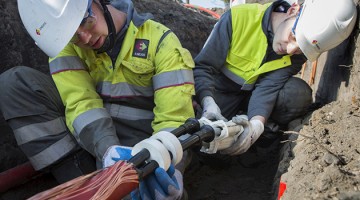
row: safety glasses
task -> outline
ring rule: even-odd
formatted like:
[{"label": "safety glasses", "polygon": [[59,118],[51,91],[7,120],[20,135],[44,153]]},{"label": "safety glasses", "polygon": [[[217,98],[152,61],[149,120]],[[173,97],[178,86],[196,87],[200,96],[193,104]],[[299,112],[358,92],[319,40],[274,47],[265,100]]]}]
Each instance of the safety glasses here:
[{"label": "safety glasses", "polygon": [[303,7],[301,7],[297,16],[296,15],[296,19],[292,28],[292,32],[294,35],[295,37],[296,33],[296,29],[298,22],[300,16],[302,11]]},{"label": "safety glasses", "polygon": [[[95,13],[92,10],[91,1],[89,1],[88,9],[84,16],[84,17],[81,22],[79,27],[81,27],[85,29],[86,30],[91,30],[94,26],[96,24],[97,20]],[[72,43],[76,43],[80,40],[79,36],[80,35],[76,32],[73,36],[70,41]]]}]

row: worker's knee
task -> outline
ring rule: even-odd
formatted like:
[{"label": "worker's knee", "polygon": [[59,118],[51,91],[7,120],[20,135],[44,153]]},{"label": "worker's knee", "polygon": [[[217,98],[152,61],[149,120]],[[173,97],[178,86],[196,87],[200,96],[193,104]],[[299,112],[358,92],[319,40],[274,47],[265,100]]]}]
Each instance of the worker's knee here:
[{"label": "worker's knee", "polygon": [[285,125],[294,119],[303,115],[308,111],[308,107],[312,104],[312,90],[306,82],[299,78],[291,77],[285,84],[283,88],[280,91],[278,95],[276,104],[272,114],[270,118],[277,123]]},{"label": "worker's knee", "polygon": [[31,80],[35,79],[35,81],[41,72],[38,71],[29,67],[23,66],[17,66],[12,68],[11,68],[4,72],[0,75],[0,89],[1,93],[0,97],[5,96],[24,93],[24,89],[25,90],[29,89],[32,84],[33,84]]},{"label": "worker's knee", "polygon": [[[56,88],[50,76],[32,68],[23,66],[16,66],[6,71],[0,75],[0,109],[6,120],[18,117],[48,114],[49,109],[56,112],[63,109],[63,104]],[[59,116],[55,115],[54,118]]]},{"label": "worker's knee", "polygon": [[12,68],[11,68],[4,72],[0,75],[0,91],[2,91],[2,93],[14,90],[19,83],[18,80],[22,78],[22,77],[26,77],[25,74],[26,74],[25,72],[27,68],[28,67],[21,66],[17,66]]}]

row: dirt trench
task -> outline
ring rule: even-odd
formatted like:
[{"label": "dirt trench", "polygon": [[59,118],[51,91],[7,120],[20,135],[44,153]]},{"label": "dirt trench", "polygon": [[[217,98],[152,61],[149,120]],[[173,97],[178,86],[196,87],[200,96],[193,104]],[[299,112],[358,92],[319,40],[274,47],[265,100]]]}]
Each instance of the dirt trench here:
[{"label": "dirt trench", "polygon": [[[282,199],[360,199],[359,185],[360,179],[360,161],[359,122],[360,118],[359,103],[359,60],[358,23],[354,32],[348,41],[324,55],[319,60],[314,83],[310,84],[314,92],[314,101],[320,106],[302,118],[293,121],[278,140],[264,147],[256,145],[245,154],[228,159],[224,166],[215,161],[203,160],[203,157],[195,157],[191,166],[185,174],[185,187],[191,200],[210,199],[233,200],[241,199],[252,200],[277,199],[280,180],[286,184],[287,188]],[[48,74],[47,57],[35,45],[22,26],[17,13],[16,1],[1,1],[0,6],[0,31],[1,73],[10,68],[19,65],[27,65]],[[156,20],[166,25],[176,33],[184,46],[195,56],[200,51],[216,20],[210,17],[182,7],[173,1],[165,0],[133,0],[138,11],[153,13]],[[11,130],[0,115],[0,172],[26,162],[26,158],[17,147]],[[58,185],[50,174],[42,174],[26,183],[0,194],[0,200],[25,199],[39,192]],[[303,74],[298,74],[305,80],[309,80],[312,68],[310,63]],[[260,1],[264,3],[270,1]]]}]

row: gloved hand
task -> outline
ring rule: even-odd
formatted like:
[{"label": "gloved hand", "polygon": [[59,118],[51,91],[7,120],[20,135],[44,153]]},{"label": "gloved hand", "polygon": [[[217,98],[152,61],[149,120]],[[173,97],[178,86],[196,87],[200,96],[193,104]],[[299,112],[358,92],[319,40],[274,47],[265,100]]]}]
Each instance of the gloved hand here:
[{"label": "gloved hand", "polygon": [[249,121],[247,116],[245,115],[238,115],[234,117],[233,116],[232,121],[235,123],[243,126],[244,130],[237,139],[235,143],[230,147],[221,151],[222,154],[236,155],[241,154],[246,152],[250,147],[259,137],[263,132],[264,130],[264,126],[263,122],[258,119],[254,118]]},{"label": "gloved hand", "polygon": [[122,146],[118,145],[114,145],[109,147],[103,156],[102,161],[103,165],[103,169],[104,168],[108,167],[116,163],[117,161],[122,160],[128,160],[132,157],[131,154],[131,147]]},{"label": "gloved hand", "polygon": [[139,188],[131,193],[132,200],[176,200],[182,198],[183,188],[183,177],[181,173],[171,164],[169,168],[166,172],[163,168],[158,167],[155,172],[151,174],[142,181],[141,180]]},{"label": "gloved hand", "polygon": [[218,106],[215,102],[213,98],[209,96],[207,96],[202,99],[202,103],[203,112],[202,117],[204,117],[210,120],[220,120],[227,121],[227,119],[222,116],[220,108]]}]

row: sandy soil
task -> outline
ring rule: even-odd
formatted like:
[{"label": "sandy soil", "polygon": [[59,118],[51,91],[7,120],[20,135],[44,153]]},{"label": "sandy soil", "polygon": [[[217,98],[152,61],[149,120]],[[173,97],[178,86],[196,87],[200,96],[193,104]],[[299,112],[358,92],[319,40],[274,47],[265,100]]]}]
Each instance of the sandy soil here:
[{"label": "sandy soil", "polygon": [[301,131],[293,135],[290,140],[295,143],[293,150],[295,156],[289,165],[288,172],[282,175],[282,181],[287,183],[287,189],[282,199],[360,199],[360,140],[359,136],[360,128],[360,119],[359,100],[355,99],[352,103],[348,102],[334,102],[329,104],[314,112],[311,117],[308,125],[305,125]]}]

